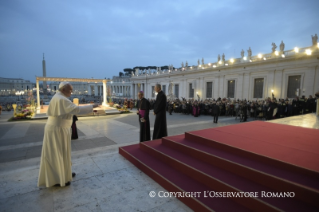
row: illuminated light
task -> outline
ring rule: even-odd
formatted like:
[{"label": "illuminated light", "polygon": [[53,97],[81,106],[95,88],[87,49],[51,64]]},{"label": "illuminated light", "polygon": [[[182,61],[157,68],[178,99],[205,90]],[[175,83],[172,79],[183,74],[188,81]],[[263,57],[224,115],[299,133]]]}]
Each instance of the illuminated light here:
[{"label": "illuminated light", "polygon": [[271,90],[272,94],[274,91],[275,90]]},{"label": "illuminated light", "polygon": [[213,65],[213,68],[216,68],[216,65]]},{"label": "illuminated light", "polygon": [[232,59],[231,57],[230,62],[233,63],[234,61],[233,57]]},{"label": "illuminated light", "polygon": [[307,55],[311,55],[312,51],[310,49],[306,49],[306,51],[305,51]]},{"label": "illuminated light", "polygon": [[278,51],[275,51],[275,55],[278,56],[279,55]]},{"label": "illuminated light", "polygon": [[211,66],[211,63],[208,63],[209,66]]},{"label": "illuminated light", "polygon": [[286,55],[282,54],[282,57],[285,58],[285,56]]},{"label": "illuminated light", "polygon": [[225,65],[228,66],[227,62]]},{"label": "illuminated light", "polygon": [[221,60],[220,62],[219,60],[219,64],[222,64]]},{"label": "illuminated light", "polygon": [[244,60],[247,60],[247,57],[243,57]]},{"label": "illuminated light", "polygon": [[201,65],[198,66],[201,67]]},{"label": "illuminated light", "polygon": [[266,60],[265,56],[263,59],[264,60]]},{"label": "illuminated light", "polygon": [[262,54],[258,54],[258,58],[262,58]]},{"label": "illuminated light", "polygon": [[317,43],[317,47],[319,48],[319,43]]},{"label": "illuminated light", "polygon": [[193,68],[191,67],[190,67],[191,69]]},{"label": "illuminated light", "polygon": [[252,60],[249,61],[252,62]]},{"label": "illuminated light", "polygon": [[295,53],[298,53],[299,52],[299,48],[297,47],[294,48]]}]

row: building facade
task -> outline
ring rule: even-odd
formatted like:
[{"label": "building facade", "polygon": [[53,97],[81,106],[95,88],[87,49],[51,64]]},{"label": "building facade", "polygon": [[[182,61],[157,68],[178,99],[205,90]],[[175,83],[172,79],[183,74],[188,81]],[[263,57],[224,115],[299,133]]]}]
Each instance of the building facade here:
[{"label": "building facade", "polygon": [[209,63],[205,64],[204,60],[196,66],[186,66],[178,69],[141,73],[138,69],[131,79],[132,85],[132,97],[137,99],[137,91],[143,90],[146,98],[155,99],[154,86],[158,83],[162,85],[162,89],[167,95],[171,94],[177,98],[183,97],[187,99],[203,99],[210,98],[215,99],[219,98],[244,99],[249,100],[262,99],[273,96],[276,98],[293,98],[296,96],[304,96],[314,95],[319,89],[319,44],[310,47],[285,51],[274,51],[268,54],[260,54],[252,56],[249,50],[247,58],[242,51],[242,58],[232,58],[226,61],[224,56],[214,63]]},{"label": "building facade", "polygon": [[[130,76],[123,76],[121,77],[113,76],[112,80],[107,81],[107,94],[108,96],[117,97],[125,97],[130,98],[131,96],[131,91],[132,85],[130,81]],[[78,95],[84,95],[103,96],[103,84],[101,83],[76,82],[72,82],[73,90],[73,94]],[[59,86],[59,82],[51,82],[49,85],[48,92],[52,94],[56,92]]]},{"label": "building facade", "polygon": [[117,76],[113,76],[112,80],[108,84],[108,88],[110,89],[110,93],[112,96],[113,97],[124,97],[131,98],[132,94],[132,85],[130,76],[123,76],[119,77]]},{"label": "building facade", "polygon": [[35,87],[35,83],[30,82],[29,80],[25,80],[21,78],[4,78],[0,77],[0,95],[4,96],[11,95],[22,95],[27,94],[28,91],[33,89]]}]

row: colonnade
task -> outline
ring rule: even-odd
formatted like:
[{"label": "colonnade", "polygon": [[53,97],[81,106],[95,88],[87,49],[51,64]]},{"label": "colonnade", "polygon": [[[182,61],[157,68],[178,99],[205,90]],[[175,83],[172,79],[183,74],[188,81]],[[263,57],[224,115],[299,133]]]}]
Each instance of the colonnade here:
[{"label": "colonnade", "polygon": [[132,85],[111,85],[110,88],[111,88],[111,92],[112,94],[114,93],[118,95],[118,94],[122,94],[123,97],[132,97]]}]

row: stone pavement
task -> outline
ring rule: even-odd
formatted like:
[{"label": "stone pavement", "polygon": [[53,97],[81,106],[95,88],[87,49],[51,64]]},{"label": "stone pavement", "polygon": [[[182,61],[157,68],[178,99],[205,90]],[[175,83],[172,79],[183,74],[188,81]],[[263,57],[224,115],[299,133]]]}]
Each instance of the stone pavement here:
[{"label": "stone pavement", "polygon": [[[166,191],[163,188],[120,155],[118,153],[118,147],[131,144],[138,143],[139,137],[139,129],[137,117],[134,110],[132,114],[128,114],[96,117],[80,117],[77,123],[79,140],[72,140],[72,157],[73,171],[77,173],[70,186],[62,188],[38,188],[37,184],[44,126],[47,120],[38,120],[19,122],[6,122],[12,113],[2,113],[0,120],[0,211],[122,211],[190,211],[190,209],[177,199],[173,197],[161,198],[157,196],[153,198],[148,195],[152,191]],[[232,117],[220,117],[219,124],[214,124],[211,116],[201,116],[197,118],[180,114],[174,114],[171,116],[167,114],[168,130],[169,135],[181,134],[188,131],[240,123]],[[150,120],[153,127],[155,118],[151,114]],[[290,121],[296,124],[296,117],[292,117]],[[285,119],[285,124],[289,124],[289,121]]]}]

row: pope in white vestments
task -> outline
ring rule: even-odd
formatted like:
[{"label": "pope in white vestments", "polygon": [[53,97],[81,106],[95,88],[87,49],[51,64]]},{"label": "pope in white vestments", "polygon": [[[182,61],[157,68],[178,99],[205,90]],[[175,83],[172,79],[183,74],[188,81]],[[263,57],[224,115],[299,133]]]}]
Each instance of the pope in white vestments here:
[{"label": "pope in white vestments", "polygon": [[77,106],[67,98],[71,96],[73,87],[67,82],[63,82],[59,84],[59,89],[53,97],[50,102],[47,113],[48,117],[48,120],[45,126],[43,143],[38,182],[38,187],[43,186],[50,187],[58,184],[62,187],[70,184],[72,180],[71,159],[71,128],[73,115],[80,114],[87,114],[92,112],[93,107],[92,105],[82,106]]}]

